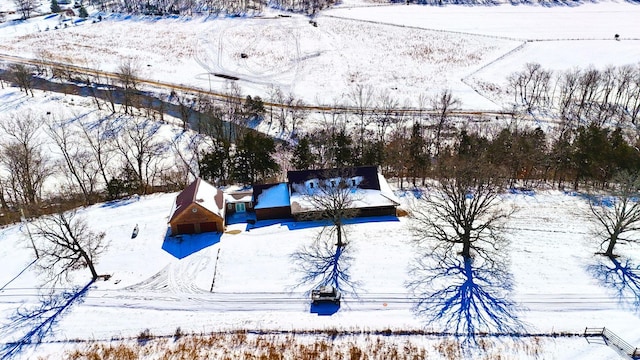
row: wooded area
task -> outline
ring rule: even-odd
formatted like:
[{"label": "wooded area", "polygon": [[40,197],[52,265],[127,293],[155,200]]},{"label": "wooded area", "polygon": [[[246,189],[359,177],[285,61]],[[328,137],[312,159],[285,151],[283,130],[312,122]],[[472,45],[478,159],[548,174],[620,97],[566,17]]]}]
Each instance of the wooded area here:
[{"label": "wooded area", "polygon": [[[0,198],[3,212],[15,215],[4,218],[16,220],[19,208],[35,214],[52,204],[87,204],[137,194],[181,189],[198,175],[216,185],[264,183],[278,181],[288,169],[339,168],[372,164],[381,166],[386,177],[396,179],[398,187],[419,186],[430,178],[443,178],[451,164],[470,158],[478,170],[488,168],[506,181],[508,186],[533,187],[542,182],[556,187],[577,189],[582,186],[606,188],[614,175],[623,170],[634,174],[640,167],[637,145],[640,140],[640,129],[636,125],[640,106],[640,66],[619,68],[576,70],[555,75],[533,64],[509,76],[507,92],[513,96],[511,114],[499,119],[455,115],[461,102],[447,89],[431,97],[420,96],[418,102],[423,108],[409,112],[388,92],[357,85],[332,110],[320,112],[322,122],[314,127],[308,124],[310,112],[303,101],[274,87],[266,100],[283,106],[266,106],[260,97],[244,96],[236,84],[229,81],[226,98],[216,98],[173,91],[168,96],[160,97],[139,91],[136,84],[136,64],[122,63],[117,81],[45,69],[11,68],[6,75],[30,97],[37,74],[86,83],[95,108],[112,113],[97,123],[77,119],[70,122],[56,114],[13,114],[2,123],[9,138],[2,145],[2,165],[7,172],[0,180]],[[158,133],[168,111],[179,116],[184,133],[172,139]],[[42,184],[52,176],[61,176],[64,180],[54,196],[42,193]],[[280,132],[277,139],[250,129],[249,123],[266,123]],[[55,144],[57,157],[42,148],[46,138]]]}]

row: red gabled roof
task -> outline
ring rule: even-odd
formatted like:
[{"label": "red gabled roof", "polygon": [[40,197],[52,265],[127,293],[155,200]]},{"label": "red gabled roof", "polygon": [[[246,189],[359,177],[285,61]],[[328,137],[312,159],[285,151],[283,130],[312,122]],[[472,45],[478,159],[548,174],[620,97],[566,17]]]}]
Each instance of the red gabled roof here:
[{"label": "red gabled roof", "polygon": [[224,193],[202,179],[198,178],[184,189],[176,198],[169,221],[170,222],[184,211],[185,211],[190,204],[196,203],[219,217],[224,218],[224,201],[223,194]]}]

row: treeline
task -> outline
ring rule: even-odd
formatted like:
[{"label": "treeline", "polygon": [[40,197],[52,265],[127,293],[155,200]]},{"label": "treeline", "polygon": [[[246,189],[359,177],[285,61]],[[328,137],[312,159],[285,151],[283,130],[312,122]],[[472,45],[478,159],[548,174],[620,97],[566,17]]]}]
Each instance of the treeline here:
[{"label": "treeline", "polygon": [[[62,80],[66,83],[38,81],[40,89],[52,85],[52,91],[76,92],[83,88],[89,102],[102,114],[97,118],[76,114],[20,112],[10,112],[0,115],[0,177],[0,224],[12,222],[19,218],[21,212],[31,216],[134,195],[183,189],[195,176],[204,176],[219,185],[230,183],[251,183],[273,176],[280,169],[273,156],[277,152],[274,139],[249,129],[249,121],[264,118],[264,105],[259,97],[242,98],[237,87],[230,83],[226,99],[218,99],[172,92],[167,96],[158,97],[139,91],[133,64],[128,63],[121,66],[116,79],[104,79],[97,75],[88,77],[59,69],[39,69],[21,65],[13,66],[0,77],[0,86],[4,87],[3,78],[16,85],[29,96],[34,96],[34,72]],[[171,127],[162,127],[169,119],[178,121]]]},{"label": "treeline", "polygon": [[416,121],[408,128],[400,128],[393,131],[388,138],[380,142],[368,137],[361,151],[355,140],[357,136],[353,132],[342,129],[333,129],[307,135],[293,148],[292,166],[299,169],[310,168],[353,166],[369,164],[381,164],[387,177],[397,178],[401,187],[408,185],[416,186],[424,183],[425,179],[446,176],[447,166],[462,160],[472,161],[478,169],[489,166],[495,175],[507,179],[511,186],[534,187],[541,183],[552,185],[559,188],[570,187],[576,189],[582,185],[606,187],[614,174],[622,170],[640,171],[640,155],[636,147],[627,142],[620,128],[610,129],[593,124],[578,127],[574,133],[568,133],[558,138],[540,128],[516,128],[509,126],[503,128],[483,122],[461,130],[449,127],[438,155],[436,148],[436,130],[431,120],[423,123]]},{"label": "treeline", "polygon": [[275,0],[271,1],[257,0],[146,0],[125,0],[121,1],[99,0],[90,0],[90,4],[101,10],[123,13],[163,16],[168,15],[183,15],[187,16],[198,15],[223,16],[254,16],[262,14],[266,6],[267,7],[312,15],[334,4],[335,0]]},{"label": "treeline", "polygon": [[[505,1],[493,0],[391,0],[390,3],[398,3],[415,4],[436,6],[455,5],[483,5],[490,6],[501,5],[505,3]],[[579,0],[509,0],[508,3],[512,5],[539,5],[547,7],[556,6],[568,6],[575,7],[583,4],[583,2]]]},{"label": "treeline", "polygon": [[[640,133],[635,125],[634,106],[637,96],[631,89],[637,85],[638,67],[611,68],[608,72],[618,81],[592,81],[593,87],[581,85],[567,97],[564,90],[547,93],[535,89],[562,89],[562,85],[535,79],[554,78],[550,76],[529,76],[530,81],[519,81],[526,74],[540,74],[543,70],[531,65],[509,77],[517,106],[515,111],[499,119],[455,115],[461,102],[447,89],[431,96],[418,95],[418,107],[410,112],[392,93],[357,84],[347,91],[341,102],[321,114],[320,124],[310,125],[309,109],[303,101],[274,87],[267,94],[269,102],[285,105],[266,107],[260,97],[244,96],[237,85],[229,81],[225,97],[216,98],[173,91],[161,99],[138,90],[135,64],[122,63],[115,80],[76,74],[60,69],[31,69],[15,65],[4,75],[33,97],[33,71],[69,82],[81,83],[95,107],[107,115],[97,121],[83,118],[66,119],[56,114],[14,114],[1,120],[6,135],[1,146],[0,204],[3,213],[15,213],[21,208],[37,210],[66,200],[84,205],[135,194],[182,189],[192,178],[200,176],[217,185],[262,183],[282,180],[285,170],[342,167],[374,164],[382,166],[385,176],[397,179],[399,186],[418,185],[428,179],[446,175],[447,166],[461,159],[473,159],[478,167],[487,166],[516,186],[534,186],[539,183],[576,188],[585,185],[605,187],[618,170],[637,171],[640,167],[637,145]],[[168,112],[179,121],[172,136],[160,130]],[[44,195],[42,185],[54,176],[60,184],[55,195]],[[278,133],[275,139],[251,129],[259,125],[269,134]],[[547,119],[538,126],[535,120],[543,111]],[[572,74],[595,73],[591,70],[573,70]],[[564,103],[562,108],[543,106]],[[609,108],[610,118],[602,115]],[[631,69],[633,76],[623,77]]]},{"label": "treeline", "polygon": [[593,68],[579,69],[557,72],[545,69],[538,63],[527,63],[522,71],[514,73],[508,77],[508,91],[513,97],[514,104],[529,113],[553,116],[559,120],[562,127],[569,130],[593,123],[599,126],[622,127],[637,126],[640,114],[640,64],[615,67],[611,65],[603,70]]}]

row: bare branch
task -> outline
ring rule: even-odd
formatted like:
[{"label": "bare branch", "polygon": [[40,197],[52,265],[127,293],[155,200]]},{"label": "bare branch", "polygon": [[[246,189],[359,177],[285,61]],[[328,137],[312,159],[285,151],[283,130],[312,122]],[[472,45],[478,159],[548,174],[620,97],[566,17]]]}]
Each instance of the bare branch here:
[{"label": "bare branch", "polygon": [[70,270],[88,267],[94,282],[99,276],[95,269],[95,264],[100,254],[105,250],[106,246],[104,241],[105,233],[92,231],[85,220],[77,216],[76,211],[65,212],[43,217],[35,221],[33,235],[36,241],[36,247],[41,255],[38,265],[41,269],[49,273],[49,281],[56,283],[66,278]]}]

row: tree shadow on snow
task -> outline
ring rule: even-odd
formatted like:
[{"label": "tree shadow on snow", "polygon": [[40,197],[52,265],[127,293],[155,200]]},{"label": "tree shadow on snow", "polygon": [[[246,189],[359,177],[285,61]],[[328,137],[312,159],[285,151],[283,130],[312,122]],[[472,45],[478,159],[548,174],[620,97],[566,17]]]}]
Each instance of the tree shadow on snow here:
[{"label": "tree shadow on snow", "polygon": [[93,282],[90,282],[82,288],[77,287],[59,292],[41,296],[40,303],[32,308],[22,307],[18,308],[14,314],[9,318],[10,322],[5,324],[0,327],[0,332],[4,334],[10,334],[24,331],[24,335],[21,336],[16,340],[5,343],[0,350],[0,360],[10,359],[21,354],[28,346],[32,345],[37,346],[53,331],[55,326],[61,318],[64,313],[74,304],[81,303]]},{"label": "tree shadow on snow", "polygon": [[171,229],[168,229],[162,246],[162,249],[178,259],[182,259],[190,255],[220,242],[222,233],[216,232],[210,232],[198,234],[170,236]]},{"label": "tree shadow on snow", "polygon": [[140,197],[136,195],[126,198],[109,201],[103,203],[100,207],[116,208],[126,206],[139,201]]},{"label": "tree shadow on snow", "polygon": [[[297,230],[315,228],[322,228],[326,227],[333,226],[332,222],[328,220],[307,220],[303,221],[290,221],[282,224],[287,226],[289,230]],[[395,216],[373,216],[369,217],[358,217],[343,219],[343,224],[346,225],[362,224],[382,222],[399,222],[399,219]]]},{"label": "tree shadow on snow", "polygon": [[427,325],[443,329],[442,332],[452,334],[461,339],[464,347],[477,346],[477,335],[490,334],[511,335],[515,337],[525,331],[525,324],[518,317],[519,306],[510,299],[513,283],[512,275],[506,269],[505,264],[483,262],[475,265],[473,260],[465,260],[460,257],[434,255],[427,257],[417,258],[410,268],[410,275],[413,279],[408,282],[407,286],[417,299],[413,311],[420,317],[425,319]]},{"label": "tree shadow on snow", "polygon": [[[339,247],[335,246],[332,241],[325,241],[322,239],[317,239],[311,245],[303,247],[292,254],[291,258],[295,268],[299,275],[298,283],[292,286],[293,289],[302,288],[309,289],[304,293],[310,298],[311,290],[327,285],[334,286],[342,295],[343,300],[346,295],[357,298],[357,289],[359,284],[351,279],[350,273],[350,267],[354,258],[350,255],[351,249],[349,244]],[[338,311],[340,305],[336,304],[315,304],[311,306],[311,312],[320,315],[331,315]]]},{"label": "tree shadow on snow", "polygon": [[631,259],[619,259],[615,258],[601,257],[596,264],[588,265],[587,270],[593,277],[599,281],[601,285],[612,290],[620,303],[625,306],[629,307],[636,311],[640,310],[640,265],[635,264]]}]

